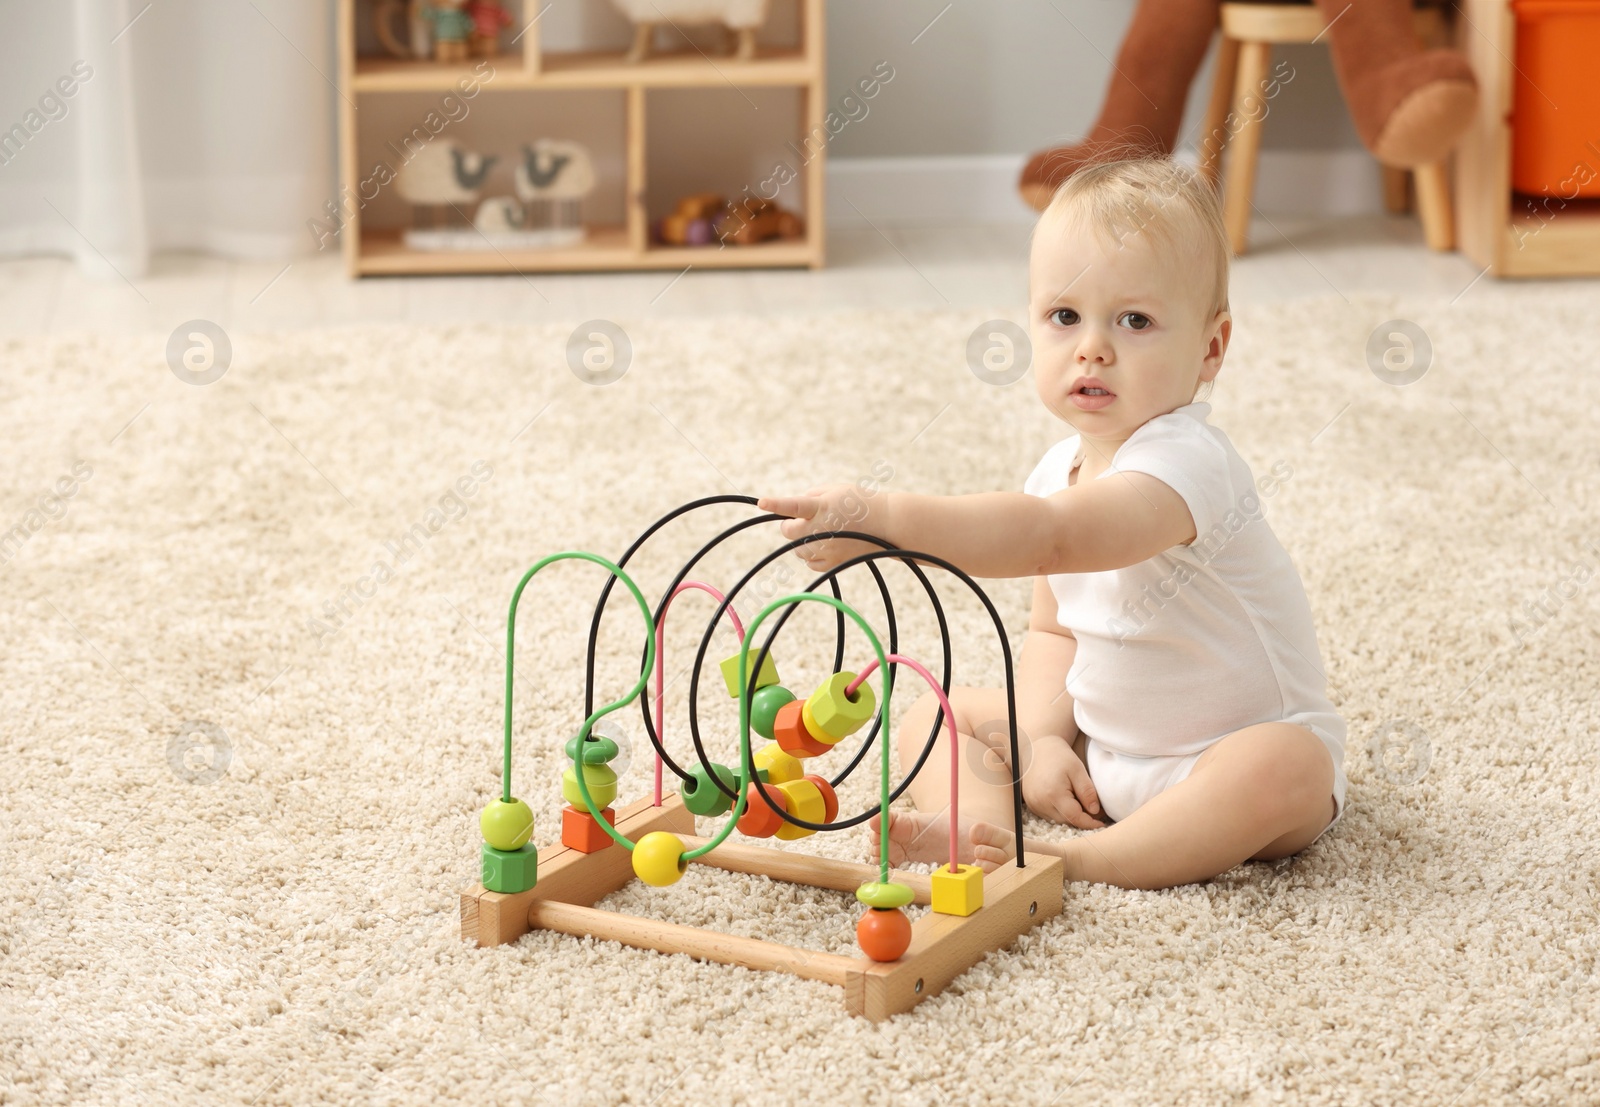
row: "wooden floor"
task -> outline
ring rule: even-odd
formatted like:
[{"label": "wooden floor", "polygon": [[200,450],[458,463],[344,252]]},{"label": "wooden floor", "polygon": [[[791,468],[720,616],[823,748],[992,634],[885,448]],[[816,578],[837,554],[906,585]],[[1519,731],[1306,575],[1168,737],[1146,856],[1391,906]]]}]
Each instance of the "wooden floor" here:
[{"label": "wooden floor", "polygon": [[[251,331],[393,322],[553,321],[740,313],[768,314],[873,308],[994,308],[1018,318],[1025,300],[1027,224],[888,227],[857,222],[830,227],[827,269],[659,273],[347,279],[333,251],[286,263],[239,262],[192,255],[160,255],[144,277],[92,276],[65,258],[0,260],[0,336],[76,332],[165,332],[188,319],[209,319],[229,330]],[[1450,302],[1472,286],[1480,270],[1462,255],[1427,252],[1416,221],[1407,217],[1368,216],[1320,221],[1282,217],[1256,222],[1252,253],[1235,261],[1231,292],[1236,306],[1309,297],[1388,293]]]}]

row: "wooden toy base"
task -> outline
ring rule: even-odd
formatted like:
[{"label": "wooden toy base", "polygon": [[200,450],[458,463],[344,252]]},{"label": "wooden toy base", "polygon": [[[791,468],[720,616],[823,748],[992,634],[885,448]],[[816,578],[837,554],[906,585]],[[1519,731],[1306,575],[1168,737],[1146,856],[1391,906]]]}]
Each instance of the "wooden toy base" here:
[{"label": "wooden toy base", "polygon": [[[913,1008],[920,1000],[937,994],[990,951],[1001,949],[1034,925],[1058,915],[1062,908],[1062,860],[1049,854],[1030,857],[1024,870],[1010,862],[985,875],[984,906],[966,918],[929,912],[914,923],[912,945],[900,959],[889,963],[804,949],[597,909],[594,903],[634,879],[629,851],[619,848],[585,854],[556,843],[539,850],[537,887],[515,895],[489,892],[480,883],[461,895],[462,937],[485,947],[513,942],[532,929],[540,928],[750,968],[779,971],[843,986],[847,1012],[878,1020]],[[877,867],[725,842],[698,861],[721,869],[853,893],[861,883],[878,879]],[[676,833],[692,850],[707,841],[694,835],[695,819],[674,794],[656,808],[648,797],[622,810],[615,827],[633,841],[656,829]],[[913,888],[917,904],[931,903],[931,876],[895,871],[892,878]]]}]

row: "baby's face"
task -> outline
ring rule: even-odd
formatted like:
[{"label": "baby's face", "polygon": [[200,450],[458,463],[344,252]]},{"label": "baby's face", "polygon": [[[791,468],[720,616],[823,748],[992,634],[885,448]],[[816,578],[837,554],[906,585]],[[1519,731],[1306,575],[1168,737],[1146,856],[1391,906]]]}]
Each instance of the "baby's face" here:
[{"label": "baby's face", "polygon": [[[1191,402],[1199,382],[1216,377],[1232,326],[1225,312],[1212,313],[1212,279],[1197,250],[1170,245],[1152,233],[1128,233],[1119,242],[1073,219],[1058,218],[1036,229],[1030,261],[1030,330],[1036,387],[1044,405],[1088,438],[1120,442],[1148,420]],[[1095,378],[1108,395],[1084,393],[1084,379]]]}]

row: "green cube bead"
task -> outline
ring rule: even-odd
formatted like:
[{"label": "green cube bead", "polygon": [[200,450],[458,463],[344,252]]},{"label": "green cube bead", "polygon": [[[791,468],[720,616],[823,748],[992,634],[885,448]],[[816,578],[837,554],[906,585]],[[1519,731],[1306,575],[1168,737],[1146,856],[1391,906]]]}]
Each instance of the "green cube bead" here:
[{"label": "green cube bead", "polygon": [[537,848],[530,843],[514,851],[501,851],[484,843],[482,849],[481,868],[483,885],[490,891],[512,894],[532,889],[537,883]]},{"label": "green cube bead", "polygon": [[[730,696],[736,699],[740,697],[741,689],[739,683],[739,658],[737,654],[721,662],[720,668]],[[758,689],[779,683],[779,677],[772,654],[768,653],[756,679],[754,686]],[[759,652],[759,648],[752,648],[748,653],[747,665],[752,664]]]}]

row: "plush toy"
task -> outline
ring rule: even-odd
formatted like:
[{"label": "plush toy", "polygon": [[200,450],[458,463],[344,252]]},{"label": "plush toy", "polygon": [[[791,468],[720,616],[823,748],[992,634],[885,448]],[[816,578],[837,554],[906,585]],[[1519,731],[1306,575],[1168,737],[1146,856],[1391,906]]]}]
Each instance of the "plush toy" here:
[{"label": "plush toy", "polygon": [[473,18],[465,9],[466,0],[429,0],[421,13],[432,24],[434,60],[446,63],[460,63],[468,58],[468,42],[474,32],[475,26]]},{"label": "plush toy", "polygon": [[472,51],[477,57],[495,57],[498,52],[498,37],[501,30],[510,26],[513,21],[510,12],[496,0],[467,0],[466,11],[473,21],[473,30],[471,36]]},{"label": "plush toy", "polygon": [[[1325,19],[1335,72],[1363,145],[1383,164],[1406,169],[1436,162],[1449,152],[1470,124],[1477,105],[1477,83],[1464,55],[1452,49],[1422,49],[1415,40],[1410,0],[1315,0]],[[1170,154],[1176,142],[1189,87],[1218,25],[1220,0],[1140,0],[1118,55],[1099,118],[1083,143],[1040,151],[1025,166],[1018,186],[1026,202],[1042,211],[1057,186],[1082,164],[1115,150]]]}]

